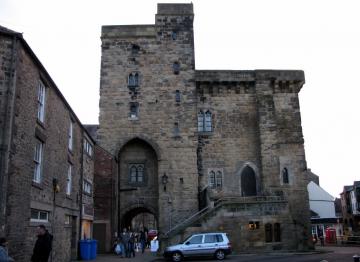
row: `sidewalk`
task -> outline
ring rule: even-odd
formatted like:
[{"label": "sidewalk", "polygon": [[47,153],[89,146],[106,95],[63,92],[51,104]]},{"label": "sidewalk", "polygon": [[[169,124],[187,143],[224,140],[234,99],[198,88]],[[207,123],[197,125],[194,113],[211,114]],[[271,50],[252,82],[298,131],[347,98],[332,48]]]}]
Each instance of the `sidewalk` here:
[{"label": "sidewalk", "polygon": [[161,256],[156,257],[148,250],[146,250],[143,255],[141,252],[137,252],[135,257],[129,258],[121,258],[121,256],[118,256],[114,254],[99,254],[96,259],[92,261],[101,262],[131,262],[145,262],[160,261],[164,261]]}]

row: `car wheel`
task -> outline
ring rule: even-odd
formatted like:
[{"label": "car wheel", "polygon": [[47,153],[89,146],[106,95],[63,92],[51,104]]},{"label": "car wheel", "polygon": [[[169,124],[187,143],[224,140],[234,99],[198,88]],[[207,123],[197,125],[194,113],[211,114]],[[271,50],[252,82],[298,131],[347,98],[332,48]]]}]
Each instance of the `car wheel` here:
[{"label": "car wheel", "polygon": [[223,250],[218,250],[217,252],[216,250],[215,257],[217,260],[221,260],[225,259],[225,254]]},{"label": "car wheel", "polygon": [[180,252],[176,252],[172,253],[172,261],[177,262],[181,261],[182,260],[182,256]]}]

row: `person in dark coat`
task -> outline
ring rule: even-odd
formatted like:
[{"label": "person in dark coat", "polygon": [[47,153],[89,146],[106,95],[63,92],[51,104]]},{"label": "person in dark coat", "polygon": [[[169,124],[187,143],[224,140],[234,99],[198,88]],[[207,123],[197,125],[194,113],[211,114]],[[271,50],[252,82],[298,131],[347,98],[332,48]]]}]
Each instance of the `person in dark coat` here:
[{"label": "person in dark coat", "polygon": [[38,237],[33,250],[33,254],[31,258],[31,262],[47,262],[50,255],[50,253],[52,249],[52,242],[53,236],[49,233],[44,225],[40,225],[37,229],[37,237]]}]

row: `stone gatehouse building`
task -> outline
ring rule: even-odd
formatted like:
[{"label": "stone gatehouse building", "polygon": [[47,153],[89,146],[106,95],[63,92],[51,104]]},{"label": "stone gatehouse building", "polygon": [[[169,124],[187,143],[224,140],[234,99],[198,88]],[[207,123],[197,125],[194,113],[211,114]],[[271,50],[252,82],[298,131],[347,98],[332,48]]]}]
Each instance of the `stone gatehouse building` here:
[{"label": "stone gatehouse building", "polygon": [[109,172],[103,173],[100,187],[107,197],[98,197],[95,184],[95,210],[94,233],[101,241],[108,242],[125,227],[130,226],[132,219],[142,213],[149,213],[155,216],[163,243],[174,242],[195,231],[228,231],[235,250],[274,249],[306,249],[310,244],[309,210],[306,183],[306,164],[298,95],[305,81],[303,71],[281,70],[195,70],[193,21],[193,4],[159,4],[154,25],[115,25],[102,27],[102,43],[99,126],[97,132],[97,141],[109,155],[114,155],[114,159],[103,157]]}]

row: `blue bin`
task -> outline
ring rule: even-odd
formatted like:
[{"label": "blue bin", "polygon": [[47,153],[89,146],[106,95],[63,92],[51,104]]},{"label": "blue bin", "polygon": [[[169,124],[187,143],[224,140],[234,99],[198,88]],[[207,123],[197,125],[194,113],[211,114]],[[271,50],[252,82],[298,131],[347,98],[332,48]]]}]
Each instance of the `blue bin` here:
[{"label": "blue bin", "polygon": [[93,258],[91,257],[92,253],[91,251],[92,245],[90,240],[89,240],[80,240],[80,256],[82,260],[90,260]]},{"label": "blue bin", "polygon": [[91,250],[90,254],[91,253],[90,255],[91,259],[96,259],[97,253],[97,240],[90,240],[91,244]]}]

